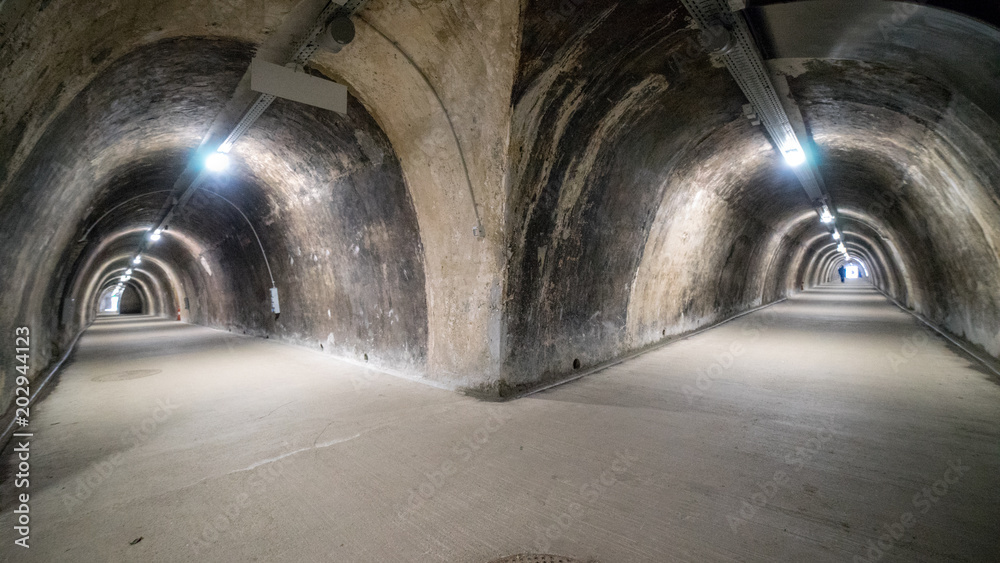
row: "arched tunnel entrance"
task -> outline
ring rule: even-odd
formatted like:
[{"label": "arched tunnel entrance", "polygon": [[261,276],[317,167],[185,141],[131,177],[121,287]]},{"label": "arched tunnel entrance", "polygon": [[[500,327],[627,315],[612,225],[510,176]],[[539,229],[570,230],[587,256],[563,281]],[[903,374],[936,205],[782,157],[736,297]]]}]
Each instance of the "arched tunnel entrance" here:
[{"label": "arched tunnel entrance", "polygon": [[1000,498],[1000,102],[1000,13],[994,5],[944,0],[689,0],[589,2],[585,0],[304,0],[129,3],[25,0],[0,3],[0,331],[11,339],[0,351],[0,424],[6,446],[0,500],[6,554],[27,560],[99,560],[571,561],[760,560],[987,560],[1000,550],[991,515]]},{"label": "arched tunnel entrance", "polygon": [[98,303],[96,315],[107,314],[135,315],[147,312],[145,303],[139,290],[131,285],[121,287],[113,286],[105,288],[97,302]]}]

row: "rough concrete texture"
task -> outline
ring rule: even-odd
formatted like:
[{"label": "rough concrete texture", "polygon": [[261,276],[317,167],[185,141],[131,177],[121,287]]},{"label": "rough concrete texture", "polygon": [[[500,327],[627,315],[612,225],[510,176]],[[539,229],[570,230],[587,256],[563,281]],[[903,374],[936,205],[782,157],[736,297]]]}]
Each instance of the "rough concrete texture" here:
[{"label": "rough concrete texture", "polygon": [[[145,312],[302,345],[429,382],[498,397],[537,387],[828,280],[842,260],[799,186],[762,131],[742,116],[743,96],[726,69],[703,50],[681,3],[544,0],[371,2],[355,18],[358,37],[340,53],[318,53],[306,70],[346,83],[352,95],[347,117],[283,101],[276,102],[233,150],[233,167],[193,200],[137,269],[133,281]],[[239,84],[255,51],[272,59],[289,49],[294,28],[323,1],[99,2],[13,0],[0,4],[0,146],[0,333],[25,324],[33,330],[35,376],[93,319],[100,294],[120,275],[192,154]],[[786,82],[811,138],[807,143],[839,211],[846,244],[884,291],[992,355],[1000,356],[1000,106],[997,101],[1000,36],[995,24],[929,6],[852,0],[850,11],[823,0],[751,4],[749,18],[774,76]],[[253,231],[258,233],[283,302],[280,318],[268,313],[269,274]],[[0,349],[0,403],[11,401],[10,349]]]},{"label": "rough concrete texture", "polygon": [[[32,548],[21,553],[4,544],[0,554],[22,561],[216,561],[485,562],[516,553],[554,553],[600,563],[687,561],[913,561],[992,561],[1000,548],[996,517],[1000,463],[1000,385],[865,284],[839,285],[817,289],[575,382],[510,403],[491,404],[385,375],[311,351],[151,317],[101,319],[87,331],[51,394],[32,411]],[[11,529],[10,479],[3,479],[1,528]],[[882,555],[869,560],[869,543],[902,526],[900,538],[883,540]]]}]

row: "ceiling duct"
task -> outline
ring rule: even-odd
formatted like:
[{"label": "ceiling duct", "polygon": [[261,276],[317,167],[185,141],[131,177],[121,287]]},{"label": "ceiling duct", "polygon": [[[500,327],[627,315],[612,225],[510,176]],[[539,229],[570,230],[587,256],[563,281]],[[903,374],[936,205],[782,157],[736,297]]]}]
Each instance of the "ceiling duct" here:
[{"label": "ceiling duct", "polygon": [[730,2],[726,0],[681,0],[702,31],[701,40],[706,49],[721,57],[728,69],[751,104],[756,118],[765,128],[778,150],[794,170],[809,198],[815,201],[825,197],[812,165],[798,166],[805,162],[805,153],[793,128],[766,69],[763,59],[746,22],[741,13],[733,12]]},{"label": "ceiling duct", "polygon": [[329,21],[321,34],[317,37],[316,42],[320,48],[336,53],[353,40],[355,36],[355,27],[353,22],[350,17],[342,15],[333,18]]}]

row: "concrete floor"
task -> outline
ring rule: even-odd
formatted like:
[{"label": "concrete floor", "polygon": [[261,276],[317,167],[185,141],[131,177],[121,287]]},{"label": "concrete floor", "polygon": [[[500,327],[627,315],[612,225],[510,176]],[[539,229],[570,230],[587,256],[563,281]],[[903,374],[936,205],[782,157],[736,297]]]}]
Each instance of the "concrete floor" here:
[{"label": "concrete floor", "polygon": [[[822,288],[552,390],[506,404],[490,404],[354,366],[308,350],[169,321],[140,318],[101,319],[85,334],[51,394],[32,409],[31,549],[0,547],[4,561],[189,561],[484,562],[513,553],[542,551],[608,563],[648,561],[997,561],[1000,541],[1000,385],[867,286],[856,283]],[[9,446],[0,527],[9,539],[13,525]]]}]

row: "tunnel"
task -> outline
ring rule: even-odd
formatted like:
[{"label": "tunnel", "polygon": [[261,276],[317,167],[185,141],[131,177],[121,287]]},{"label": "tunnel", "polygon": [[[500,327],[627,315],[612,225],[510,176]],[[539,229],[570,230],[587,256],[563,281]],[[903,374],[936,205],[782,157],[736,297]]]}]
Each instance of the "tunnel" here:
[{"label": "tunnel", "polygon": [[0,503],[4,561],[603,561],[994,561],[1000,551],[995,514],[1000,502],[1000,7],[970,0],[229,0],[152,2],[0,0],[0,330],[0,395],[4,448]]}]

